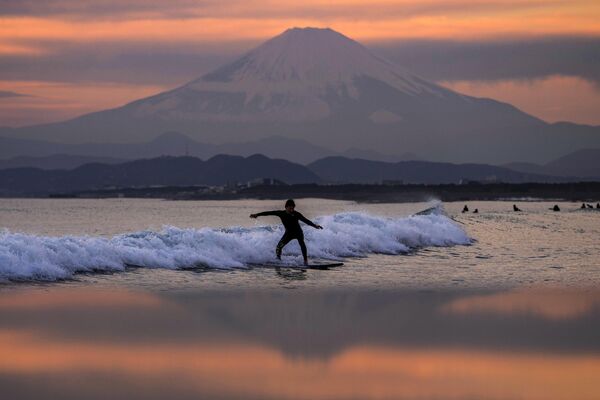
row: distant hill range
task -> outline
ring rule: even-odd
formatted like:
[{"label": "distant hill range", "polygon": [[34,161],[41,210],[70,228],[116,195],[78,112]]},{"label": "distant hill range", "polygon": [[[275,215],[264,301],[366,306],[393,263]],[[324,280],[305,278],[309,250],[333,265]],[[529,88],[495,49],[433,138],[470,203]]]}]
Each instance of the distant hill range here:
[{"label": "distant hill range", "polygon": [[21,156],[12,158],[7,160],[0,160],[0,169],[27,168],[35,168],[51,170],[62,169],[73,169],[85,164],[95,163],[108,164],[113,164],[122,163],[128,160],[108,157],[81,156],[64,154],[56,154],[54,155],[39,157]]},{"label": "distant hill range", "polygon": [[[469,162],[500,164],[521,160],[536,163],[545,163],[576,150],[600,147],[600,127],[574,124],[565,122],[549,124],[506,103],[464,95],[424,79],[373,53],[361,44],[331,29],[296,28],[288,30],[257,47],[236,60],[179,87],[112,109],[95,112],[62,122],[16,128],[0,128],[0,137],[4,137],[76,144],[118,142],[131,144],[150,141],[169,131],[181,132],[203,143],[222,145],[229,143],[251,143],[275,136],[298,139],[339,152],[352,148],[391,154],[413,153],[424,159],[460,163]],[[277,156],[301,162],[309,161],[297,159],[282,150]],[[60,150],[51,154],[100,155]],[[251,153],[256,151],[271,155],[267,150],[241,146]],[[146,156],[144,149],[140,149],[137,158]],[[28,152],[3,157],[21,155],[37,156]],[[205,158],[205,153],[188,153]],[[127,158],[119,153],[110,157]]]},{"label": "distant hill range", "polygon": [[112,187],[169,186],[208,185],[215,186],[238,182],[245,182],[265,177],[271,178],[288,183],[312,183],[321,182],[320,178],[306,167],[285,160],[271,159],[261,155],[254,155],[246,158],[239,156],[218,155],[206,161],[193,157],[163,157],[127,162],[115,165],[101,164],[87,164],[71,170],[44,170],[37,168],[23,168],[0,170],[0,195],[8,196],[21,195],[39,195],[101,189]]},{"label": "distant hill range", "polygon": [[584,149],[569,154],[543,165],[528,163],[513,163],[503,164],[504,167],[517,171],[528,173],[541,174],[559,176],[575,176],[584,178],[600,180],[600,149]]},{"label": "distant hill range", "polygon": [[238,182],[243,183],[268,177],[288,184],[303,183],[407,183],[424,184],[486,182],[522,183],[527,182],[568,182],[569,178],[518,172],[506,168],[479,164],[458,164],[411,161],[392,163],[337,157],[328,157],[314,162],[306,166],[279,159],[271,159],[261,155],[253,155],[245,158],[240,156],[218,155],[206,161],[193,157],[163,157],[126,162],[112,165],[96,163],[88,164],[69,170],[45,170],[37,168],[17,168],[0,170],[0,195],[6,196],[29,195],[42,195],[114,188],[160,186],[181,186],[200,185],[219,186]]},{"label": "distant hill range", "polygon": [[482,164],[457,164],[420,161],[407,161],[392,163],[358,159],[350,159],[342,157],[329,157],[311,163],[307,166],[325,181],[337,183],[364,183],[391,182],[425,184],[437,184],[479,182],[499,182],[514,183],[537,182],[566,182],[568,178],[548,176],[541,174],[514,171],[507,168]]},{"label": "distant hill range", "polygon": [[246,157],[255,154],[263,154],[271,158],[283,159],[302,164],[306,164],[328,156],[344,156],[352,158],[363,158],[389,162],[419,159],[416,154],[406,153],[395,156],[370,150],[349,149],[343,152],[337,152],[324,147],[314,145],[303,140],[274,136],[248,142],[223,144],[219,145],[198,142],[183,134],[176,132],[166,132],[153,140],[141,143],[99,143],[65,144],[33,140],[0,137],[0,169],[19,167],[33,167],[47,169],[73,168],[90,162],[113,163],[122,161],[163,156],[191,156],[207,159],[220,154],[238,155]]}]

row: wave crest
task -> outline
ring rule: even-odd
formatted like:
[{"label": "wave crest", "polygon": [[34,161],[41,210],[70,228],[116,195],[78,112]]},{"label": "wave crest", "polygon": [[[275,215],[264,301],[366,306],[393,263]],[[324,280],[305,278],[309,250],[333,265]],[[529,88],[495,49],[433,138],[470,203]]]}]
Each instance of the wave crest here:
[{"label": "wave crest", "polygon": [[[89,236],[70,236],[52,237],[15,233],[5,230],[0,233],[0,280],[41,280],[48,281],[71,278],[75,273],[97,271],[122,271],[128,265],[175,269],[202,266],[212,268],[244,268],[249,265],[271,262],[274,258],[274,247],[283,232],[282,227],[264,226],[248,228],[243,227],[188,229],[166,226],[160,232],[142,231],[105,238]],[[305,229],[306,242],[309,249],[309,256],[328,259],[366,256],[371,253],[402,254],[421,247],[463,245],[472,242],[467,234],[451,219],[439,213],[398,218],[390,218],[355,212],[320,217],[315,221],[324,226],[324,230]],[[300,257],[299,245],[293,240],[284,250],[284,254]]]}]

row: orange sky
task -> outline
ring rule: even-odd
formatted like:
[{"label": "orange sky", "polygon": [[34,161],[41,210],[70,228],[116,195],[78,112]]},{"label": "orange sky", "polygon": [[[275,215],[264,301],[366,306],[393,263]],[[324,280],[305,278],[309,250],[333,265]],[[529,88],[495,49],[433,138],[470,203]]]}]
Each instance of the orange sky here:
[{"label": "orange sky", "polygon": [[[133,47],[142,44],[163,48],[179,43],[191,43],[190,52],[202,52],[206,46],[217,46],[229,43],[257,43],[294,26],[330,27],[366,44],[419,39],[483,41],[560,36],[600,37],[600,2],[596,0],[422,0],[380,0],[369,2],[354,0],[309,0],[301,3],[289,1],[247,1],[237,0],[226,2],[207,0],[196,1],[180,0],[167,3],[151,0],[104,0],[93,2],[69,0],[39,2],[24,0],[21,8],[0,5],[0,56],[35,64],[69,46],[94,46],[126,43]],[[159,85],[128,85],[124,84],[98,85],[95,96],[81,95],[96,84],[92,74],[86,83],[60,82],[55,96],[40,96],[50,84],[44,76],[33,76],[15,81],[5,78],[0,64],[0,91],[9,91],[31,95],[27,97],[0,96],[0,125],[16,126],[63,119],[91,111],[121,105],[126,102],[165,89]],[[516,103],[525,110],[550,121],[569,119],[580,122],[600,124],[600,118],[593,112],[600,103],[600,93],[596,87],[589,85],[585,103],[576,97],[557,103],[547,100],[540,106],[526,92],[540,89],[552,91],[560,83],[537,81],[538,88],[520,82],[484,87],[462,82],[453,87],[469,94],[489,96]],[[582,104],[592,104],[592,111],[581,112]],[[580,94],[579,87],[570,91]]]},{"label": "orange sky", "polygon": [[134,13],[96,18],[92,15],[6,16],[0,18],[0,51],[4,54],[29,54],[33,56],[46,51],[43,45],[32,42],[53,40],[89,43],[114,40],[163,42],[192,41],[199,42],[253,40],[264,40],[294,26],[328,26],[360,41],[380,41],[411,38],[444,39],[476,39],[512,36],[518,37],[562,34],[577,35],[600,35],[600,2],[588,0],[550,1],[533,0],[509,1],[480,0],[462,1],[443,0],[409,1],[321,1],[309,0],[299,6],[293,1],[232,2],[226,6],[219,2],[204,7],[184,9],[184,16],[162,16],[158,13]]},{"label": "orange sky", "polygon": [[552,76],[541,79],[517,81],[513,80],[491,81],[466,81],[440,82],[445,86],[456,91],[478,97],[485,97],[507,102],[526,112],[536,116],[548,122],[569,121],[574,121],[585,124],[600,125],[600,92],[599,87],[590,82],[577,77]]}]

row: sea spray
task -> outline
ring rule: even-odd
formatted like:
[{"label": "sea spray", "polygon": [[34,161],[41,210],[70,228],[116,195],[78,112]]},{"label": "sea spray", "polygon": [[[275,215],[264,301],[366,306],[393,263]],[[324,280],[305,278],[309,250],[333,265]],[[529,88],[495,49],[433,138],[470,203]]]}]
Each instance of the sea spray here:
[{"label": "sea spray", "polygon": [[[160,231],[142,231],[105,238],[89,236],[69,236],[53,237],[16,233],[5,230],[0,233],[0,280],[35,280],[48,281],[71,278],[74,273],[100,271],[123,271],[127,265],[175,269],[199,266],[211,268],[245,268],[249,266],[273,261],[275,245],[284,231],[280,226],[271,226],[188,229],[166,226]],[[428,214],[397,218],[382,217],[362,212],[340,213],[317,218],[316,222],[324,226],[324,230],[304,229],[310,257],[332,259],[366,256],[373,253],[392,254],[403,254],[426,246],[448,246],[469,244],[471,240],[463,229],[443,214],[438,206]],[[292,241],[284,250],[284,254],[299,258],[300,250],[297,242]]]}]

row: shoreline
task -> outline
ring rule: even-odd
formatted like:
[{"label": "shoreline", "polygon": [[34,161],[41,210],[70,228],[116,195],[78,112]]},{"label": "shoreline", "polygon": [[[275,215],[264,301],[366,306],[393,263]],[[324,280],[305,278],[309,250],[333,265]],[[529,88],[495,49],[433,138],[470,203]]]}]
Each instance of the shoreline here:
[{"label": "shoreline", "polygon": [[462,201],[562,201],[583,202],[596,203],[600,201],[600,182],[578,182],[576,183],[535,183],[517,184],[503,183],[483,184],[479,183],[427,185],[423,184],[402,184],[390,185],[356,184],[325,185],[311,184],[277,185],[263,185],[250,187],[215,189],[204,186],[176,186],[102,189],[82,192],[26,195],[13,197],[42,198],[90,198],[94,199],[107,198],[150,198],[170,200],[239,200],[243,199],[278,200],[289,198],[319,198],[333,200],[347,200],[365,203],[402,203],[428,201],[434,199],[445,202]]}]

